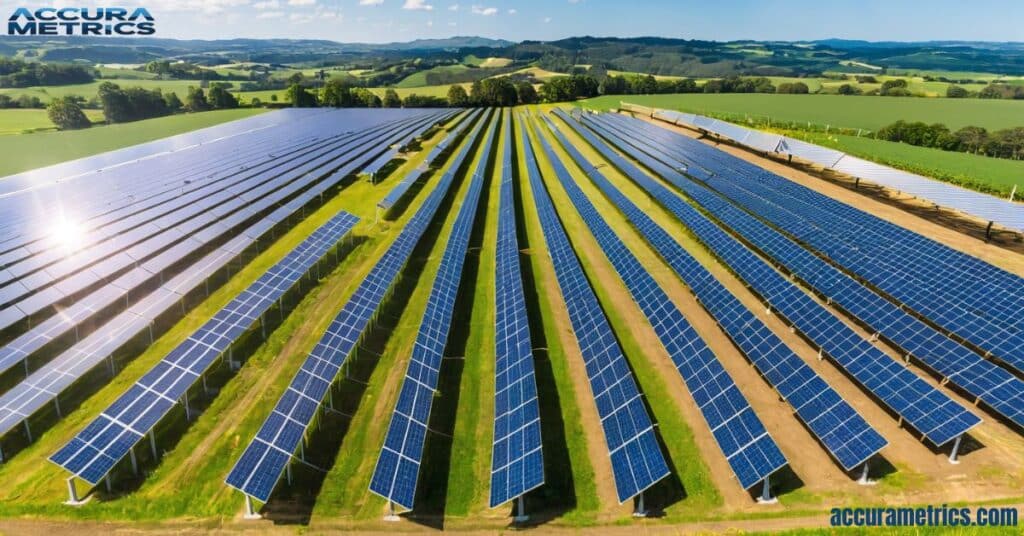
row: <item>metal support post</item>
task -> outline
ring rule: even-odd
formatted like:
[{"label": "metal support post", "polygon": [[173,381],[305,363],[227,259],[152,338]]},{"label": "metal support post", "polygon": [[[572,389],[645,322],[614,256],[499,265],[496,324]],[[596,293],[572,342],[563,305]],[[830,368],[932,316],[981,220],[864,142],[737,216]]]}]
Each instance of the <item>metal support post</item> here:
[{"label": "metal support post", "polygon": [[246,512],[243,519],[251,520],[260,519],[261,517],[255,510],[253,502],[251,496],[245,494],[245,504]]},{"label": "metal support post", "polygon": [[139,473],[138,468],[137,458],[133,447],[129,451],[130,462],[132,467],[133,473],[137,477]]},{"label": "metal support post", "polygon": [[644,495],[642,491],[638,498],[637,505],[632,515],[635,518],[643,518],[647,516],[647,512],[645,508],[644,499]]},{"label": "metal support post", "polygon": [[959,461],[957,457],[959,449],[963,435],[962,434],[956,437],[951,453],[949,457],[949,462],[952,464],[959,464]]},{"label": "metal support post", "polygon": [[771,496],[770,483],[770,478],[766,476],[763,482],[763,485],[761,497],[758,498],[757,502],[760,504],[773,504],[777,503],[777,498]]},{"label": "metal support post", "polygon": [[858,485],[874,485],[875,481],[869,479],[869,462],[866,460],[863,465],[862,471],[861,475],[857,481]]},{"label": "metal support post", "polygon": [[156,441],[155,438],[155,433],[151,430],[148,435],[149,435],[151,451],[154,459],[155,460],[158,458]]},{"label": "metal support post", "polygon": [[399,516],[395,512],[394,504],[391,500],[388,503],[388,513],[384,517],[384,521],[395,522],[400,520]]}]

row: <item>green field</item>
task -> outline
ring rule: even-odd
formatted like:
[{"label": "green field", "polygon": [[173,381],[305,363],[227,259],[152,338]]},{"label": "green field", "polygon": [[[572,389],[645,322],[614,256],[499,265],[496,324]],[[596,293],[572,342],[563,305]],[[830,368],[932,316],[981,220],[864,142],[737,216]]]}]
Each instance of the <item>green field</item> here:
[{"label": "green field", "polygon": [[729,94],[681,94],[677,95],[640,95],[606,96],[580,101],[579,106],[600,110],[605,110],[618,107],[620,102],[629,102],[646,106],[706,114],[725,114],[741,120],[745,117],[769,118],[773,121],[803,123],[809,122],[817,125],[857,129],[876,130],[897,120],[933,122],[941,122],[954,129],[969,125],[981,126],[993,130],[1024,125],[1024,101],[969,99],[944,99],[823,95]]},{"label": "green field", "polygon": [[843,135],[808,134],[790,131],[790,135],[822,145],[833,147],[849,154],[916,173],[987,192],[1006,195],[1016,186],[1018,191],[1024,191],[1024,161],[992,158],[968,153],[952,152],[862,137]]},{"label": "green field", "polygon": [[0,89],[0,93],[16,98],[21,95],[26,95],[38,97],[45,103],[52,98],[72,95],[79,96],[89,99],[97,95],[99,85],[104,82],[111,82],[123,87],[142,87],[149,90],[160,89],[164,92],[174,92],[183,100],[189,86],[200,87],[200,80],[170,80],[136,79],[127,80],[113,79],[102,79],[89,83],[58,86],[41,86],[26,88],[6,88]]},{"label": "green field", "polygon": [[[99,126],[84,130],[61,132],[49,132],[1,137],[4,157],[0,159],[0,177],[20,172],[158,139],[262,113],[265,109],[240,109],[213,111],[194,114],[182,114],[122,124]],[[0,114],[0,121],[7,120],[9,109]]]},{"label": "green field", "polygon": [[[57,130],[50,120],[45,109],[0,109],[0,135],[5,135],[52,130]],[[93,123],[102,122],[104,118],[102,111],[98,110],[86,109],[85,113]]]}]

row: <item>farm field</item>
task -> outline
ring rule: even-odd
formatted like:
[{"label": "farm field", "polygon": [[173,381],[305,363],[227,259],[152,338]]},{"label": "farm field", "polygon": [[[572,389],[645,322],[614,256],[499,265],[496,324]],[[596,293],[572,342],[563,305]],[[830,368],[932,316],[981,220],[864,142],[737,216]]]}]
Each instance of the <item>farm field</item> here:
[{"label": "farm field", "polygon": [[[485,111],[434,161],[431,153],[456,127],[457,119],[409,119],[424,110],[292,110],[312,140],[271,128],[202,164],[224,163],[226,177],[243,176],[251,159],[266,158],[266,181],[277,186],[292,167],[314,159],[320,143],[337,143],[337,154],[294,180],[337,181],[275,232],[249,261],[235,264],[224,285],[177,312],[172,327],[89,388],[82,402],[65,406],[30,437],[15,429],[19,449],[3,451],[0,477],[0,532],[152,528],[296,533],[465,531],[490,533],[516,530],[514,504],[489,505],[497,396],[537,396],[545,484],[524,495],[530,528],[629,535],[649,531],[827,534],[829,509],[837,506],[1014,505],[1024,504],[1024,441],[1020,427],[984,401],[932,374],[927,362],[908,360],[895,334],[866,344],[922,389],[984,420],[963,433],[958,465],[949,463],[951,444],[933,445],[907,421],[866,387],[830,351],[826,357],[774,301],[768,300],[721,244],[733,242],[759,259],[770,255],[706,200],[717,184],[661,171],[644,154],[589,123],[557,115],[574,107],[544,105]],[[145,439],[134,449],[130,463],[140,462],[137,476],[126,458],[114,466],[107,486],[75,479],[86,504],[68,507],[67,470],[47,460],[211,317],[341,209],[359,217],[333,268],[304,277],[309,285],[262,339],[254,321],[250,342],[228,355],[241,360],[236,368],[224,363],[191,390],[192,414],[172,400],[173,412],[154,429],[160,459],[152,459]],[[861,466],[844,468],[771,381],[738,333],[753,333],[753,319],[738,327],[722,318],[746,310],[808,373],[825,383],[889,444],[869,457],[872,486],[857,486]],[[504,351],[496,327],[500,221],[514,217],[515,235],[536,394],[502,392],[494,373]],[[289,396],[315,406],[297,433],[299,452],[285,452],[287,466],[266,502],[253,499],[262,519],[244,519],[243,494],[224,483],[243,452],[276,419],[270,411]],[[417,457],[415,508],[388,522],[389,502],[368,490],[394,415],[404,415],[403,383],[429,388],[422,459],[402,445],[403,456]],[[98,152],[257,113],[249,109],[177,116],[86,131],[7,136],[26,157],[8,166],[38,165],[45,147],[60,147],[61,160]],[[1024,257],[867,198],[856,207],[940,242],[962,257],[977,257],[1006,270],[997,282],[1024,277]],[[608,406],[624,405],[615,377],[630,377],[640,391],[638,409],[653,422],[654,448],[621,459],[609,451],[610,435],[642,419],[634,412],[604,420]],[[752,442],[730,440],[735,430],[753,430],[750,414],[787,462],[744,488],[723,449],[754,455]],[[673,329],[707,346],[706,351],[663,343],[666,333],[635,292],[636,276],[621,276],[621,258],[631,258],[664,298],[659,315],[678,310],[683,322]],[[849,311],[822,298],[798,277],[780,277],[819,312],[865,342],[873,333]],[[480,197],[461,272],[445,273],[441,260],[459,228],[459,214],[479,180]],[[426,334],[444,343],[435,385],[423,368],[418,338],[439,325],[423,318],[437,300],[450,309],[451,330]],[[637,472],[656,455],[665,457],[670,474],[644,491],[641,502],[619,496],[622,463]],[[346,335],[352,355],[320,342],[344,305],[358,299],[373,320]],[[358,171],[390,146],[378,139],[415,129],[416,148],[372,177]],[[844,204],[855,203],[857,195],[777,165],[770,168],[787,180]],[[680,272],[678,259],[686,257],[693,277],[715,282],[735,299],[735,308],[718,308],[704,287]],[[374,302],[379,264],[401,245],[407,252]],[[960,173],[980,166],[892,151],[889,155]],[[174,182],[210,184],[220,171],[181,169]],[[315,377],[329,386],[317,400],[298,389],[292,378]],[[403,179],[417,177],[403,198],[386,210],[377,205]],[[902,241],[879,248],[908,260],[907,274],[920,270]],[[878,151],[860,138],[834,137],[844,150]],[[325,129],[375,120],[381,123],[324,138]],[[455,277],[455,293],[433,297],[434,281]],[[970,283],[924,272],[920,277],[949,282],[950,297]],[[862,253],[875,259],[874,230],[865,223]],[[555,229],[564,229],[570,255],[554,255]],[[104,200],[104,213],[133,192],[130,185]],[[1005,371],[1010,365],[971,349],[972,358]],[[512,183],[512,207],[500,210],[502,180]],[[583,276],[569,288],[563,277],[577,261]],[[1017,528],[988,532],[960,529],[952,535],[1017,534]],[[765,477],[776,504],[757,504]],[[728,404],[705,404],[735,382]],[[610,122],[621,134],[653,125],[636,120],[631,126]],[[577,296],[592,291],[596,308],[581,310]],[[705,227],[683,218],[680,204],[707,221]],[[740,151],[727,150],[704,162],[713,167]],[[751,407],[743,421],[735,419],[738,397]],[[850,231],[828,227],[831,239],[845,243]],[[0,329],[0,348],[8,343],[18,326]],[[635,205],[651,225],[639,225],[627,205]],[[766,267],[776,277],[790,275],[781,263]],[[656,159],[668,156],[647,130]],[[0,208],[15,207],[16,198],[0,194]],[[897,297],[885,296],[886,307],[903,310]],[[853,271],[841,256],[824,262]],[[614,350],[620,348],[624,362],[609,366]],[[652,240],[652,228],[662,228],[666,242]],[[617,239],[623,246],[614,256],[605,249]],[[278,134],[302,149],[284,150]],[[602,321],[595,338],[581,335]],[[613,105],[597,98],[583,107]],[[485,142],[490,126],[496,126],[492,145]],[[165,217],[167,228],[188,225]],[[316,362],[338,360],[333,371]],[[815,252],[815,243],[791,244]],[[408,231],[424,228],[407,244]],[[632,517],[643,506],[651,516]],[[243,187],[256,198],[262,189]],[[698,364],[698,354],[716,366]]]},{"label": "farm field", "polygon": [[[30,131],[34,133],[40,131],[53,131],[57,129],[50,120],[45,109],[0,109],[0,135],[20,134]],[[85,109],[85,114],[94,124],[105,120],[101,110]]]},{"label": "farm field", "polygon": [[111,82],[124,87],[142,87],[148,90],[159,89],[165,92],[174,92],[183,100],[189,87],[199,87],[201,81],[195,80],[171,80],[137,79],[101,79],[85,84],[78,84],[55,86],[40,86],[25,88],[0,88],[0,94],[7,95],[15,99],[19,96],[24,95],[38,97],[44,104],[54,97],[73,96],[81,96],[88,99],[96,96],[99,85],[105,82]]},{"label": "farm field", "polygon": [[[193,114],[182,114],[116,125],[100,125],[84,130],[61,132],[45,132],[22,135],[3,136],[2,140],[5,156],[0,161],[0,177],[32,169],[150,141],[262,113],[263,109],[241,109],[212,111]],[[11,115],[21,110],[0,110],[0,121],[25,121],[24,117]],[[49,122],[45,117],[45,111],[40,111],[42,118]]]},{"label": "farm field", "polygon": [[770,118],[774,121],[800,123],[856,129],[875,130],[898,120],[944,123],[954,130],[967,125],[979,126],[992,130],[1022,126],[1024,114],[1024,101],[969,99],[944,99],[823,95],[736,94],[681,94],[677,95],[647,95],[605,96],[579,101],[580,106],[597,110],[616,109],[621,101],[653,107],[734,118],[735,122],[743,122],[745,117]]}]

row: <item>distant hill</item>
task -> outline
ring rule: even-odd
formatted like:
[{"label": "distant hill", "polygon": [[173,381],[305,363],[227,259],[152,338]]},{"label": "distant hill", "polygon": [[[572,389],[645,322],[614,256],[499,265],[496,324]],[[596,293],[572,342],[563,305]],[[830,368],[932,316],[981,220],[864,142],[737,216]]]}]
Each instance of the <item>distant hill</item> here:
[{"label": "distant hill", "polygon": [[519,67],[531,64],[550,71],[569,72],[584,66],[620,71],[694,77],[720,77],[732,75],[815,76],[829,70],[856,71],[859,63],[890,69],[904,69],[987,72],[1011,75],[1024,75],[1024,43],[949,41],[923,42],[876,42],[836,39],[795,42],[749,40],[722,42],[653,37],[622,38],[583,36],[545,42],[535,41],[514,42],[471,36],[378,44],[364,43],[342,43],[326,40],[290,39],[182,40],[155,38],[60,37],[32,38],[0,36],[0,53],[50,61],[78,61],[96,63],[140,63],[159,58],[183,60],[205,65],[241,62],[299,65],[312,67],[335,66],[374,70],[397,64],[423,63],[413,71],[458,63],[468,56],[506,58]]}]

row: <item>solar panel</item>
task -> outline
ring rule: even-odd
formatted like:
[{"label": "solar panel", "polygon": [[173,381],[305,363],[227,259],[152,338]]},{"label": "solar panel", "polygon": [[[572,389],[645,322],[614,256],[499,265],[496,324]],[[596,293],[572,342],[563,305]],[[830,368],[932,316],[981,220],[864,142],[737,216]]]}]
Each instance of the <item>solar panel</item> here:
[{"label": "solar panel", "polygon": [[[847,276],[825,261],[787,240],[774,239],[778,234],[749,215],[707,191],[689,183],[682,177],[676,177],[681,188],[693,188],[694,195],[704,196],[708,203],[720,203],[730,226],[748,226],[752,235],[758,238],[759,247],[779,259],[810,286],[898,346],[955,385],[989,405],[993,410],[1016,423],[1024,423],[1024,383],[1002,368],[982,358],[967,348],[920,321],[910,314]],[[660,129],[654,129],[654,133],[660,136],[669,135]],[[771,205],[758,207],[766,213],[771,212]],[[718,188],[727,188],[726,181],[719,181]],[[709,160],[720,156],[712,151]],[[640,131],[630,131],[642,135]]]},{"label": "solar panel", "polygon": [[81,479],[95,485],[160,421],[200,378],[214,361],[226,352],[246,332],[262,320],[262,316],[347,234],[358,221],[357,217],[342,211],[320,227],[219,311],[212,318],[171,351],[83,430],[49,459]]},{"label": "solar panel", "polygon": [[[426,174],[426,170],[410,170],[406,175],[377,205],[381,209],[388,210],[399,202],[413,184]],[[467,113],[467,117],[440,142],[431,150],[426,159],[427,164],[434,164],[438,156],[454,141],[460,138],[463,131],[481,115],[483,109],[478,109]]]},{"label": "solar panel", "polygon": [[669,469],[661,451],[650,419],[633,375],[597,298],[569,241],[543,183],[531,143],[523,143],[528,176],[542,230],[585,366],[610,458],[618,498],[621,503],[639,494],[669,474]]},{"label": "solar panel", "polygon": [[[887,444],[886,440],[865,421],[853,408],[706,269],[643,211],[618,190],[599,170],[591,166],[579,151],[566,141],[561,132],[554,131],[566,150],[594,182],[601,189],[690,288],[698,300],[762,374],[794,408],[798,416],[845,470],[849,470],[864,463]],[[617,266],[622,266],[622,275],[630,274],[634,285],[656,286],[654,280],[642,273],[642,266],[602,220],[593,225],[600,228],[602,244]],[[561,117],[606,158],[621,169],[630,169],[630,164],[575,121],[561,113]],[[597,213],[590,206],[587,220],[596,218]]]},{"label": "solar panel", "polygon": [[428,428],[430,411],[437,387],[438,379],[469,242],[487,167],[487,157],[490,153],[498,122],[492,121],[482,145],[483,153],[471,177],[469,186],[447,240],[447,244],[435,277],[413,349],[412,355],[379,457],[369,487],[370,491],[406,508],[413,509],[418,475]]},{"label": "solar panel", "polygon": [[[73,384],[83,375],[123,348],[129,341],[148,333],[151,340],[154,335],[151,319],[159,314],[148,305],[150,300],[163,301],[166,296],[157,291],[140,301],[133,310],[126,310],[40,368],[25,380],[0,397],[0,437],[19,424],[27,423],[27,418],[58,397],[61,392]],[[251,205],[257,212],[270,209],[289,195],[293,195],[292,201],[270,212],[267,217],[280,221],[331,187],[362,163],[360,158],[355,158],[326,179],[320,180],[318,175],[310,174],[278,191],[282,197],[263,199]],[[227,262],[260,236],[256,233],[243,231],[241,235],[224,245],[222,249],[230,248],[231,256],[223,258],[221,262]],[[165,310],[174,307],[174,303],[164,302]],[[143,309],[150,311],[144,317],[136,313]]]},{"label": "solar panel", "polygon": [[484,122],[480,122],[437,185],[382,257],[359,286],[330,325],[286,390],[256,436],[238,459],[226,480],[227,485],[265,503],[302,439],[302,433],[308,426],[336,375],[352,352],[381,302],[433,218],[438,207],[447,194],[458,168],[465,159]]},{"label": "solar panel", "polygon": [[[635,168],[627,168],[627,175],[654,197],[696,234],[701,241],[736,270],[737,274],[807,337],[825,352],[857,381],[908,423],[937,445],[942,445],[979,424],[980,419],[885,354],[851,329],[749,250],[677,196]],[[760,237],[747,232],[753,219],[732,207],[712,193],[690,182],[664,164],[644,154],[643,150],[656,151],[651,145],[637,140],[637,147],[594,121],[589,121],[594,128],[618,148],[682,189],[703,207],[733,230],[756,245],[768,240],[781,247],[788,243],[782,236],[768,234]],[[830,286],[837,280],[833,278],[826,281]]]},{"label": "solar panel", "polygon": [[513,132],[510,113],[506,112],[498,216],[498,231],[496,247],[495,294],[496,320],[495,357],[495,418],[492,453],[490,497],[490,506],[494,508],[544,484],[544,475],[540,417],[531,341],[519,261],[519,248],[517,240],[513,185],[512,152]]},{"label": "solar panel", "polygon": [[[702,149],[722,171],[745,179],[719,188],[723,194],[747,206],[752,202],[739,197],[754,195],[760,204],[777,205],[763,215],[770,222],[822,253],[839,265],[985,353],[990,353],[1018,371],[1024,371],[1024,279],[985,262],[826,196],[729,155],[718,155]],[[995,204],[1002,206],[994,212],[1013,213],[1024,231],[1024,212],[1016,204],[835,152],[825,157],[822,153],[830,150],[788,138],[785,151],[834,169],[909,193],[916,193],[941,205],[950,206],[941,199],[953,198],[976,207]],[[680,148],[696,152],[691,143],[681,142]]]},{"label": "solar panel", "polygon": [[[746,489],[763,480],[786,464],[786,460],[738,387],[716,357],[663,290],[618,237],[575,182],[545,139],[542,144],[556,170],[556,174],[574,206],[625,284],[675,364],[739,482]],[[556,136],[560,136],[553,124],[549,124]],[[588,166],[583,159],[580,164]]]}]

